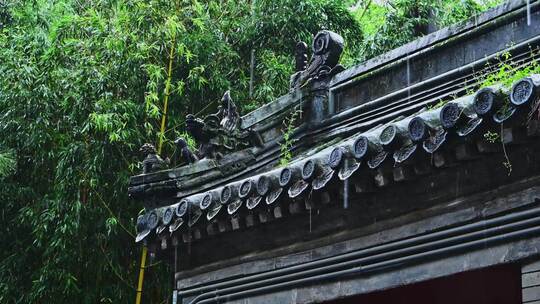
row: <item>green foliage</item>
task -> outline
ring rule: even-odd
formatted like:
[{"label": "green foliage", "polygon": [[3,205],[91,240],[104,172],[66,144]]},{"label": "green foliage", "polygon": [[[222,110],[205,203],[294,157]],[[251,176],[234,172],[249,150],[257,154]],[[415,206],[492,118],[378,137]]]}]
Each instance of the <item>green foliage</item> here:
[{"label": "green foliage", "polygon": [[284,119],[283,124],[282,135],[283,137],[280,143],[280,166],[287,166],[293,157],[291,149],[296,140],[292,137],[296,128],[297,123],[299,122],[299,118],[301,118],[302,110],[300,109],[295,109],[289,116]]},{"label": "green foliage", "polygon": [[485,140],[490,143],[495,143],[500,140],[500,138],[499,134],[491,131],[488,131],[483,135]]},{"label": "green foliage", "polygon": [[0,150],[0,179],[14,172],[16,167],[15,155],[14,155],[13,151],[7,151],[1,152]]},{"label": "green foliage", "polygon": [[[0,166],[3,201],[1,214],[4,230],[0,237],[0,266],[0,303],[52,302],[57,303],[126,303],[133,302],[141,250],[133,238],[135,219],[141,206],[127,199],[128,176],[140,173],[138,149],[144,142],[156,143],[161,119],[169,53],[174,45],[174,57],[164,155],[171,156],[174,150],[172,139],[182,135],[191,147],[195,144],[182,131],[185,117],[188,112],[203,114],[215,111],[218,99],[229,88],[242,111],[255,108],[287,92],[289,76],[292,70],[294,45],[299,38],[311,42],[311,36],[324,26],[343,34],[351,46],[359,45],[361,36],[360,26],[341,3],[327,0],[281,1],[256,1],[256,6],[251,9],[251,1],[228,1],[164,0],[32,1],[15,0],[1,6],[0,25]],[[170,298],[171,267],[163,263],[146,270],[144,303],[158,303]],[[255,91],[253,98],[248,97],[250,53],[255,48]]]},{"label": "green foliage", "polygon": [[487,63],[486,66],[491,72],[487,74],[481,82],[480,87],[488,87],[496,84],[500,84],[508,88],[510,88],[514,82],[532,74],[536,74],[540,73],[540,64],[537,59],[540,49],[536,48],[529,51],[529,56],[531,57],[531,61],[524,66],[521,66],[519,62],[513,61],[511,60],[512,55],[510,53],[506,52],[496,58],[497,62],[495,64],[491,63]]},{"label": "green foliage", "polygon": [[270,50],[262,50],[259,62],[257,66],[257,70],[262,71],[260,76],[261,82],[257,87],[254,93],[255,100],[259,102],[249,104],[245,106],[245,109],[249,111],[255,110],[259,105],[270,102],[283,93],[279,88],[287,87],[289,83],[289,77],[293,72],[292,66],[290,63],[290,56],[282,55],[278,55]]},{"label": "green foliage", "polygon": [[428,105],[427,108],[429,110],[437,109],[438,108],[443,107],[447,102],[448,104],[448,100],[444,100],[442,99],[440,100],[436,103],[432,105]]},{"label": "green foliage", "polygon": [[493,7],[503,2],[503,0],[490,0],[486,1],[464,0],[397,0],[387,2],[383,5],[368,0],[359,2],[364,5],[353,6],[353,14],[359,21],[366,36],[360,51],[360,56],[356,56],[355,61],[359,62],[373,57],[411,41],[418,37],[425,35],[428,31],[428,27],[435,29],[466,20],[485,10]]},{"label": "green foliage", "polygon": [[367,8],[364,6],[356,8],[353,12],[356,19],[359,20],[364,34],[369,37],[375,35],[379,29],[385,22],[388,11],[385,6],[379,5],[373,2]]}]

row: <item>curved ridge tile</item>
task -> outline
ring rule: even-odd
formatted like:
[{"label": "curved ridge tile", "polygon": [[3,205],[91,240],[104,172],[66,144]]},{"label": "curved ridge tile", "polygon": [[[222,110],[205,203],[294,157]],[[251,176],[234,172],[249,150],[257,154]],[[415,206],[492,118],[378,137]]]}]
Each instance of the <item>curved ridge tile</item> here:
[{"label": "curved ridge tile", "polygon": [[262,197],[260,196],[254,196],[256,197],[251,197],[246,200],[246,205],[247,209],[251,210],[258,206],[261,201],[262,201]]},{"label": "curved ridge tile", "polygon": [[172,233],[179,229],[184,223],[184,219],[182,218],[176,218],[173,223],[169,226],[169,232]]},{"label": "curved ridge tile", "polygon": [[308,188],[309,184],[309,183],[304,180],[298,180],[289,188],[288,193],[289,197],[292,198],[298,197],[301,194]]},{"label": "curved ridge tile", "polygon": [[280,196],[283,191],[283,187],[282,189],[281,187],[271,191],[266,197],[266,204],[269,205],[273,204]]},{"label": "curved ridge tile", "polygon": [[208,221],[210,221],[216,217],[219,213],[220,211],[223,207],[224,206],[220,204],[216,204],[215,206],[209,209],[206,216]]},{"label": "curved ridge tile", "polygon": [[384,151],[379,151],[379,152],[367,161],[368,166],[370,169],[374,169],[378,167],[386,158],[388,154],[388,152]]},{"label": "curved ridge tile", "polygon": [[445,141],[448,133],[445,129],[441,129],[424,141],[423,146],[424,150],[429,153],[433,153],[438,150]]},{"label": "curved ridge tile", "polygon": [[191,227],[196,224],[201,217],[202,215],[202,209],[201,211],[198,207],[197,209],[192,210],[189,215],[187,224],[188,224],[189,227]]},{"label": "curved ridge tile", "polygon": [[411,157],[415,152],[417,150],[417,146],[418,145],[414,144],[413,145],[405,146],[394,152],[393,156],[395,163],[401,163],[405,161]]},{"label": "curved ridge tile", "polygon": [[356,160],[357,159],[345,159],[343,165],[340,169],[338,173],[338,178],[341,180],[345,180],[349,178],[360,168],[361,162]]},{"label": "curved ridge tile", "polygon": [[459,128],[456,132],[459,136],[463,137],[468,135],[472,133],[475,129],[482,124],[483,120],[482,118],[477,116],[477,117],[471,119],[463,126]]},{"label": "curved ridge tile", "polygon": [[239,210],[243,203],[243,201],[239,199],[227,205],[227,211],[229,215],[231,215],[235,213]]},{"label": "curved ridge tile", "polygon": [[321,189],[327,185],[327,184],[332,178],[335,172],[336,171],[328,167],[325,167],[320,174],[313,179],[312,184],[312,189],[317,190]]},{"label": "curved ridge tile", "polygon": [[504,107],[502,108],[494,114],[493,115],[493,119],[496,123],[500,123],[499,124],[504,122],[510,118],[516,113],[517,109],[516,107],[510,106],[508,107]]}]

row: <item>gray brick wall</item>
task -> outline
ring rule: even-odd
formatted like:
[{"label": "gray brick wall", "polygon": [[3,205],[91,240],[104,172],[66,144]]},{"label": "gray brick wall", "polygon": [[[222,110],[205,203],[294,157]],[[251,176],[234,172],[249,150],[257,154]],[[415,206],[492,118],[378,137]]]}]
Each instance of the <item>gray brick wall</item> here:
[{"label": "gray brick wall", "polygon": [[522,302],[529,304],[540,304],[540,259],[523,265],[522,270]]}]

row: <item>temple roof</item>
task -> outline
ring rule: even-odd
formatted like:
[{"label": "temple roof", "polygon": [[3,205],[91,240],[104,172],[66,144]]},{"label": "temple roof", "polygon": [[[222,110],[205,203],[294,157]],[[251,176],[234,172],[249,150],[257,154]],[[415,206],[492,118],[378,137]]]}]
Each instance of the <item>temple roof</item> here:
[{"label": "temple roof", "polygon": [[[171,205],[155,208],[140,218],[137,241],[153,236],[168,237],[175,232],[184,232],[197,227],[204,227],[221,217],[246,218],[252,210],[290,204],[294,201],[306,202],[308,210],[313,202],[304,199],[315,195],[326,187],[335,187],[336,183],[354,179],[372,179],[376,187],[384,187],[388,183],[378,169],[385,166],[394,167],[392,179],[397,182],[405,180],[412,165],[417,174],[423,174],[420,162],[432,162],[435,167],[443,166],[442,154],[435,153],[457,147],[461,143],[474,142],[478,149],[493,149],[497,144],[484,135],[490,130],[496,131],[504,127],[525,125],[532,106],[539,96],[540,75],[531,75],[515,83],[510,90],[498,85],[483,88],[472,94],[457,98],[436,107],[424,108],[409,116],[401,116],[379,125],[343,138],[338,138],[325,144],[317,144],[301,153],[285,166],[278,165],[248,177],[229,182],[224,185],[181,198]],[[458,161],[467,159],[467,151],[457,151],[456,157]],[[325,191],[326,197],[320,197],[316,200],[327,204],[331,199]],[[252,225],[265,220],[261,218],[255,221],[251,219]],[[347,204],[346,194],[341,199]],[[428,154],[434,156],[430,158],[423,157]],[[503,141],[508,140],[503,133]],[[292,212],[283,212],[283,216]],[[220,233],[218,229],[212,233]]]},{"label": "temple roof", "polygon": [[[522,1],[512,1],[507,4],[466,23],[446,28],[354,67],[345,70],[338,64],[344,41],[335,32],[321,31],[314,39],[312,55],[308,62],[303,46],[296,50],[297,70],[291,77],[290,93],[242,117],[238,114],[229,94],[225,93],[219,112],[203,118],[188,117],[190,127],[200,145],[197,151],[184,150],[188,164],[164,170],[160,166],[152,167],[152,163],[160,163],[160,157],[151,153],[147,156],[148,171],[131,178],[128,192],[131,197],[145,205],[145,212],[137,221],[137,242],[161,243],[162,250],[171,242],[201,240],[233,230],[254,229],[274,220],[293,221],[295,214],[313,210],[319,211],[348,208],[349,201],[359,195],[381,196],[386,190],[422,177],[438,178],[438,172],[477,158],[479,154],[496,152],[506,156],[505,145],[520,142],[525,136],[538,135],[537,118],[532,116],[537,109],[540,76],[528,73],[510,82],[504,77],[493,77],[500,72],[501,55],[508,54],[509,59],[503,63],[516,71],[537,71],[540,39],[537,29],[523,24],[510,25],[517,16],[506,12],[525,10]],[[283,157],[287,149],[292,157]]]}]

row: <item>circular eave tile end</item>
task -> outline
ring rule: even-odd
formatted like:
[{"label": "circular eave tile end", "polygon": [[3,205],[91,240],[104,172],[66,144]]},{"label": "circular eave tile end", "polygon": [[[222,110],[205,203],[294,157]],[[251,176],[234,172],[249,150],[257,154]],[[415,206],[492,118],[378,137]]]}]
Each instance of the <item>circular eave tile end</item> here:
[{"label": "circular eave tile end", "polygon": [[410,137],[413,142],[418,143],[423,141],[427,138],[428,134],[428,128],[425,122],[422,118],[418,117],[415,117],[410,121],[408,126],[409,134]]},{"label": "circular eave tile end", "polygon": [[384,146],[391,144],[394,139],[396,135],[397,131],[396,127],[394,125],[390,125],[386,127],[385,127],[381,133],[379,137],[381,144],[386,145]]},{"label": "circular eave tile end", "polygon": [[147,225],[150,230],[152,230],[156,228],[158,226],[159,222],[159,217],[156,210],[152,210],[148,215],[147,221]]},{"label": "circular eave tile end", "polygon": [[221,204],[226,204],[231,200],[232,196],[232,188],[230,185],[226,185],[226,186],[222,188],[220,196],[220,200]]},{"label": "circular eave tile end", "polygon": [[292,177],[292,173],[290,168],[285,168],[281,170],[279,179],[279,183],[281,187],[283,187],[287,186],[290,182]]},{"label": "circular eave tile end", "polygon": [[164,225],[168,225],[170,224],[172,220],[174,215],[174,211],[172,207],[167,207],[164,212],[163,215],[162,220]]},{"label": "circular eave tile end", "polygon": [[256,190],[259,195],[262,196],[266,195],[270,190],[270,178],[266,176],[263,175],[259,177],[256,184]]},{"label": "circular eave tile end", "polygon": [[528,77],[520,80],[513,84],[510,95],[511,103],[518,106],[528,103],[535,97],[535,87],[533,81]]},{"label": "circular eave tile end", "polygon": [[176,209],[176,216],[178,217],[182,217],[187,213],[188,205],[189,204],[188,200],[184,199],[182,200],[181,200],[177,208]]},{"label": "circular eave tile end", "polygon": [[369,142],[368,138],[364,136],[360,136],[354,141],[353,146],[353,154],[355,158],[360,159],[364,158],[368,153],[369,147]]},{"label": "circular eave tile end", "polygon": [[494,91],[490,88],[482,88],[475,94],[473,104],[473,108],[476,113],[480,116],[484,116],[488,114],[493,111],[493,107],[495,99]]},{"label": "circular eave tile end", "polygon": [[344,153],[343,148],[341,147],[335,147],[329,155],[328,164],[330,167],[330,168],[334,169],[338,168],[341,164],[343,159]]},{"label": "circular eave tile end", "polygon": [[253,187],[252,185],[252,181],[250,180],[245,180],[241,185],[239,191],[239,196],[240,198],[244,198],[250,195]]},{"label": "circular eave tile end", "polygon": [[208,193],[205,193],[201,199],[200,204],[200,209],[203,210],[207,209],[212,203],[212,195],[209,191]]},{"label": "circular eave tile end", "polygon": [[461,115],[461,109],[457,103],[449,103],[445,105],[441,108],[440,114],[440,118],[441,124],[443,128],[448,129],[453,128],[456,124],[458,120]]},{"label": "circular eave tile end", "polygon": [[315,169],[316,165],[314,160],[310,159],[304,163],[304,164],[302,168],[302,178],[305,180],[312,178],[315,172]]},{"label": "circular eave tile end", "polygon": [[147,229],[147,219],[145,215],[141,215],[137,217],[136,229],[137,233],[140,233],[146,229]]}]

